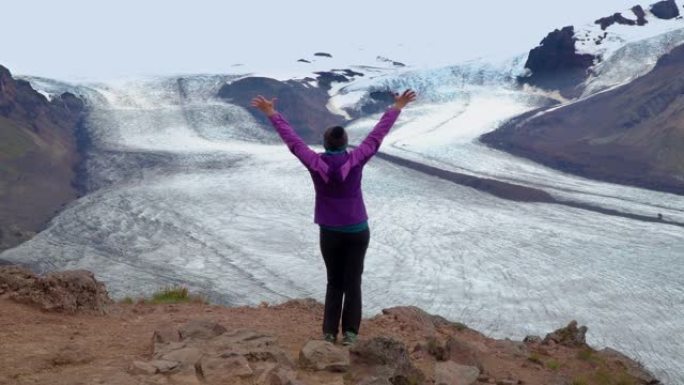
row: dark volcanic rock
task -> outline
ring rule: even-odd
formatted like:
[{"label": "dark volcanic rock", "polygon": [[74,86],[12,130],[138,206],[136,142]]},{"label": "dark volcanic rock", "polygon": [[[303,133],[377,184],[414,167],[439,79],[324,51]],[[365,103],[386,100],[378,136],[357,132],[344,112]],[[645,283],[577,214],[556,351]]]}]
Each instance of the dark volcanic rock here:
[{"label": "dark volcanic rock", "polygon": [[525,67],[530,71],[530,75],[517,78],[520,82],[551,90],[558,90],[565,96],[574,96],[578,93],[574,88],[588,77],[588,70],[597,58],[589,54],[578,54],[575,47],[576,39],[574,35],[574,27],[568,26],[550,33],[541,41],[540,45],[530,51]]},{"label": "dark volcanic rock", "polygon": [[616,13],[611,16],[606,17],[596,20],[595,23],[600,25],[602,30],[606,30],[610,26],[616,23],[624,25],[636,25],[637,21],[625,18],[621,13]]},{"label": "dark volcanic rock", "polygon": [[3,198],[0,202],[0,250],[17,245],[42,229],[49,220],[65,205],[78,196],[75,170],[80,160],[76,133],[85,109],[84,103],[70,92],[55,96],[50,100],[32,88],[29,82],[15,79],[5,67],[0,66],[0,164],[0,194]]},{"label": "dark volcanic rock", "polygon": [[320,87],[326,90],[326,91],[331,89],[331,85],[333,82],[344,83],[349,82],[356,77],[364,76],[364,74],[359,72],[354,71],[350,69],[334,69],[330,71],[326,71],[314,72],[317,76],[316,79]]},{"label": "dark volcanic rock", "polygon": [[297,62],[310,63],[312,62],[310,61],[302,58],[298,60],[297,61]]},{"label": "dark volcanic rock", "polygon": [[636,5],[631,9],[637,18],[637,25],[642,26],[648,23],[646,19],[646,14],[642,7],[640,5]]},{"label": "dark volcanic rock", "polygon": [[224,85],[218,92],[219,97],[231,103],[247,108],[254,117],[269,129],[271,125],[267,118],[256,109],[250,106],[252,98],[259,95],[269,98],[278,97],[276,107],[288,120],[296,131],[309,143],[321,144],[323,131],[331,126],[340,125],[345,122],[344,118],[329,111],[326,106],[329,100],[329,95],[325,89],[309,86],[295,80],[282,81],[263,77],[247,77]]},{"label": "dark volcanic rock", "polygon": [[335,72],[325,71],[320,72],[315,72],[319,86],[326,91],[331,89],[332,82],[345,83],[350,81],[350,79],[344,75]]},{"label": "dark volcanic rock", "polygon": [[405,67],[406,65],[404,63],[392,60],[388,58],[381,56],[377,56],[376,60],[383,62],[391,63],[393,66],[398,67]]},{"label": "dark volcanic rock", "polygon": [[332,55],[328,53],[324,52],[317,52],[313,55],[316,56],[321,57],[325,57],[332,58]]},{"label": "dark volcanic rock", "polygon": [[661,19],[672,19],[678,17],[680,13],[676,3],[674,0],[663,0],[651,5],[650,10],[653,15]]},{"label": "dark volcanic rock", "polygon": [[360,108],[360,116],[364,115],[377,113],[382,112],[389,106],[394,102],[394,94],[391,90],[388,89],[384,90],[374,90],[370,91],[368,95],[362,102]]},{"label": "dark volcanic rock", "polygon": [[628,84],[592,97],[529,119],[513,119],[498,130],[480,137],[482,141],[493,146],[561,170],[593,178],[680,194],[684,194],[684,161],[681,150],[684,146],[684,100],[681,96],[684,92],[684,45],[678,47],[660,59],[652,71]]}]

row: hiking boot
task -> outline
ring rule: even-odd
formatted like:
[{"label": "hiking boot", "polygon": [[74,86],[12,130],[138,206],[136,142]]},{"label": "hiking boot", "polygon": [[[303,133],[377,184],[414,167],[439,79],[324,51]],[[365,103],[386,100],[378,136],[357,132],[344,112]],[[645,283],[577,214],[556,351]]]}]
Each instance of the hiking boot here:
[{"label": "hiking boot", "polygon": [[349,331],[345,332],[344,331],[343,341],[343,345],[348,346],[353,345],[357,340],[358,336],[356,333]]},{"label": "hiking boot", "polygon": [[331,343],[336,343],[336,336],[330,333],[325,333],[323,337],[324,340]]}]

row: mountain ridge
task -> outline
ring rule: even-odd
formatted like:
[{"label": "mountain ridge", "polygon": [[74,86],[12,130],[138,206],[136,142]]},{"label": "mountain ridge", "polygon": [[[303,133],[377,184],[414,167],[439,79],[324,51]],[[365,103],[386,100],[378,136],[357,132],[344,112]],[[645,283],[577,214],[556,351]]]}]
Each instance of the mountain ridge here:
[{"label": "mountain ridge", "polygon": [[684,160],[681,149],[684,148],[683,103],[679,95],[684,92],[680,79],[684,72],[684,44],[660,59],[651,72],[625,85],[520,121],[512,120],[497,130],[480,137],[483,142],[494,147],[525,157],[562,170],[603,180],[684,195]]},{"label": "mountain ridge", "polygon": [[14,246],[41,230],[54,214],[80,194],[76,180],[80,157],[76,131],[85,109],[84,103],[72,93],[66,92],[56,96],[50,100],[32,88],[29,82],[13,78],[8,69],[0,65],[0,142],[0,193],[4,197],[0,207],[0,250]]}]

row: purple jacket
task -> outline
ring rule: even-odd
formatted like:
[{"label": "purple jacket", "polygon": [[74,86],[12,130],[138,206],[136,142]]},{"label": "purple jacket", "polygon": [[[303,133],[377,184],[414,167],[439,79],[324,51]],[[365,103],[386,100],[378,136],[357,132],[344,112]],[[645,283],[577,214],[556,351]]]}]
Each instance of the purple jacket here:
[{"label": "purple jacket", "polygon": [[368,160],[378,151],[383,139],[393,125],[401,111],[392,107],[387,110],[373,129],[360,145],[351,151],[341,154],[330,155],[322,153],[316,153],[306,145],[280,113],[268,117],[278,133],[289,149],[309,171],[313,180],[315,191],[315,209],[314,222],[320,225],[329,226],[343,226],[357,224],[368,219],[363,199],[361,188],[362,169]]}]

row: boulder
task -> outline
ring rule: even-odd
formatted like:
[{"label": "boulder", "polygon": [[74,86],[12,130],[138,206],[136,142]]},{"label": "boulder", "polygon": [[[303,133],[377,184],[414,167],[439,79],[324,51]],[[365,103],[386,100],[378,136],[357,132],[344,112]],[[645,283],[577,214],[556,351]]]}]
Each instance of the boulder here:
[{"label": "boulder", "polygon": [[225,384],[234,383],[238,379],[251,377],[254,373],[247,360],[243,356],[237,355],[227,357],[206,356],[201,359],[199,372],[207,383]]},{"label": "boulder", "polygon": [[476,383],[480,374],[480,370],[478,368],[471,366],[460,365],[450,361],[444,362],[437,362],[435,366],[435,385],[471,385]]},{"label": "boulder", "polygon": [[279,365],[271,365],[260,374],[256,381],[256,384],[261,385],[302,385],[302,383],[296,379],[296,374],[294,370],[290,368]]},{"label": "boulder", "polygon": [[135,360],[129,367],[127,371],[131,374],[136,375],[153,375],[157,373],[158,369],[154,366],[147,362]]},{"label": "boulder", "polygon": [[311,340],[306,343],[300,352],[299,359],[299,363],[302,368],[314,370],[336,372],[345,372],[349,369],[350,361],[349,352],[329,342],[320,340]]},{"label": "boulder", "polygon": [[419,337],[428,339],[435,336],[435,327],[438,325],[447,325],[448,321],[440,317],[432,315],[415,306],[407,306],[403,307],[395,307],[381,310],[383,315],[399,323],[407,330]]},{"label": "boulder", "polygon": [[358,342],[350,349],[352,363],[352,367],[359,367],[359,372],[365,373],[365,376],[372,376],[389,380],[392,384],[403,384],[422,383],[425,379],[424,373],[417,369],[410,360],[406,347],[403,343],[388,337],[375,337],[375,338]]},{"label": "boulder", "polygon": [[205,384],[201,381],[196,369],[191,367],[181,367],[176,369],[169,373],[168,380],[170,384],[175,385],[201,385]]},{"label": "boulder", "polygon": [[42,277],[18,266],[5,266],[0,268],[0,284],[5,286],[10,298],[18,302],[35,305],[47,311],[68,312],[68,313],[83,312],[102,314],[106,313],[107,306],[112,302],[103,283],[97,281],[91,272],[84,270],[73,270],[49,273]]},{"label": "boulder", "polygon": [[172,324],[167,324],[159,327],[154,330],[152,339],[154,343],[164,343],[177,342],[181,341],[181,337],[180,332],[177,327]]},{"label": "boulder", "polygon": [[168,361],[172,361],[179,362],[181,366],[186,367],[190,367],[194,368],[197,364],[198,365],[203,354],[201,350],[197,348],[191,347],[187,347],[175,350],[174,350],[162,355],[160,359]]},{"label": "boulder", "polygon": [[161,360],[153,360],[149,362],[150,365],[156,368],[157,372],[162,373],[167,373],[179,367],[180,363],[175,361]]},{"label": "boulder", "polygon": [[586,346],[586,333],[588,329],[586,326],[577,327],[577,321],[573,320],[566,327],[558,329],[551,333],[547,334],[542,342],[544,344],[550,344],[550,342],[570,347],[581,347]]},{"label": "boulder", "polygon": [[222,326],[212,321],[199,319],[190,321],[184,325],[179,330],[180,339],[186,339],[190,338],[195,339],[210,339],[226,332],[226,329]]}]

